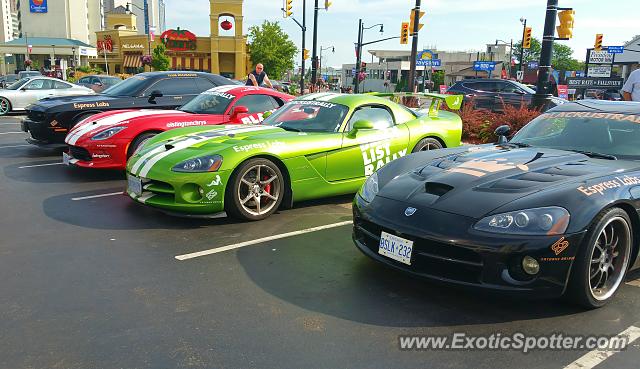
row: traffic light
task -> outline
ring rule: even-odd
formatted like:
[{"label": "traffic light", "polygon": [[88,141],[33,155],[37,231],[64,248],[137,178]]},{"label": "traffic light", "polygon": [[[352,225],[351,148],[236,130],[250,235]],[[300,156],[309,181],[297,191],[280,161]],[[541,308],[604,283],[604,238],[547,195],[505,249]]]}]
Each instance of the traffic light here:
[{"label": "traffic light", "polygon": [[558,37],[562,39],[571,39],[573,34],[574,21],[575,11],[570,9],[568,10],[563,10],[558,13],[558,17],[560,21],[560,25],[556,27],[557,29]]},{"label": "traffic light", "polygon": [[524,49],[530,49],[531,47],[532,31],[532,27],[525,27],[522,45],[523,50]]},{"label": "traffic light", "polygon": [[[412,34],[414,31],[414,23],[416,11],[417,10],[413,9],[410,14],[410,24],[409,29]],[[421,18],[425,15],[425,12],[421,11],[420,10],[419,17],[418,16],[419,20]],[[418,24],[418,31],[420,31],[424,25],[422,24]]]},{"label": "traffic light", "polygon": [[282,9],[284,17],[285,18],[289,17],[294,14],[293,13],[292,10],[292,6],[293,0],[284,0],[284,5]]},{"label": "traffic light", "polygon": [[408,44],[409,34],[409,26],[410,26],[409,22],[403,22],[401,27],[400,44]]},{"label": "traffic light", "polygon": [[594,50],[596,51],[600,51],[602,50],[603,38],[603,34],[596,34],[595,42],[594,46]]},{"label": "traffic light", "polygon": [[325,4],[324,9],[327,10],[328,10],[332,3],[333,2],[328,1],[330,0],[325,0]]},{"label": "traffic light", "polygon": [[309,50],[307,49],[303,49],[303,59],[305,60],[309,59]]}]

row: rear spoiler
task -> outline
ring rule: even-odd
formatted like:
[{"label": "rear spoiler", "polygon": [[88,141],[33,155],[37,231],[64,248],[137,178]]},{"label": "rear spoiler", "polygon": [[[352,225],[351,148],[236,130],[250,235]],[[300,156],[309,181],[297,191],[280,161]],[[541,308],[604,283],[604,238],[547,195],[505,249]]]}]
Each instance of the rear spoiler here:
[{"label": "rear spoiler", "polygon": [[463,95],[454,95],[430,93],[414,93],[406,92],[390,93],[372,92],[367,94],[370,95],[380,97],[388,97],[393,101],[401,104],[408,105],[418,104],[419,98],[427,98],[431,100],[431,104],[429,108],[428,115],[431,117],[437,117],[442,103],[445,102],[447,107],[452,110],[459,110],[463,101]]}]

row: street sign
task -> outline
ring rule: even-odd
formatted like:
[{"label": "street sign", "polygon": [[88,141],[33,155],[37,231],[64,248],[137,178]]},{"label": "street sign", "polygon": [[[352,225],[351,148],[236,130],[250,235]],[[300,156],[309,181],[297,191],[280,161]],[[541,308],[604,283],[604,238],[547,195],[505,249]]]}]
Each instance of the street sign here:
[{"label": "street sign", "polygon": [[590,52],[588,64],[612,64],[613,62],[613,54],[611,54],[607,51],[599,51],[591,50]]},{"label": "street sign", "polygon": [[439,89],[440,94],[445,94],[447,90],[447,85],[441,85],[440,84]]},{"label": "street sign", "polygon": [[576,77],[585,77],[585,72],[583,71],[576,71]]},{"label": "street sign", "polygon": [[416,66],[437,67],[440,67],[441,65],[441,60],[439,59],[418,59],[416,63]]},{"label": "street sign", "polygon": [[610,65],[589,65],[588,70],[587,77],[598,77],[609,78],[611,75],[612,66]]},{"label": "street sign", "polygon": [[607,52],[610,54],[622,54],[624,51],[624,46],[608,46],[607,48]]},{"label": "street sign", "polygon": [[417,56],[417,61],[421,60],[434,59],[435,54],[434,53],[432,50],[426,49],[421,51],[420,51]]},{"label": "street sign", "polygon": [[522,81],[524,78],[524,71],[517,71],[516,74],[516,78],[518,81]]},{"label": "street sign", "polygon": [[495,65],[496,67],[497,62],[487,61],[474,61],[473,68],[474,71],[491,71],[495,70]]},{"label": "street sign", "polygon": [[566,85],[557,85],[558,97],[564,99],[568,99],[568,86]]},{"label": "street sign", "polygon": [[598,88],[617,89],[621,89],[623,85],[623,78],[608,78],[578,77],[572,77],[565,80],[569,88],[583,89],[588,88]]},{"label": "street sign", "polygon": [[536,61],[529,61],[527,65],[527,68],[533,70],[538,69],[539,65],[540,64]]}]

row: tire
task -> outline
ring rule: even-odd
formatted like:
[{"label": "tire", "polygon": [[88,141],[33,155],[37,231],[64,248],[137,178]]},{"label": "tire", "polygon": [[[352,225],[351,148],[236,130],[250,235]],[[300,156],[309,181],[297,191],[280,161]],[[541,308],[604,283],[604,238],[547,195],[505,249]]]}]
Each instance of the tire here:
[{"label": "tire", "polygon": [[[230,216],[243,220],[254,221],[265,219],[275,212],[282,202],[285,192],[285,182],[284,177],[278,166],[270,160],[262,158],[257,158],[248,160],[239,166],[231,177],[226,190],[225,199],[225,209]],[[262,180],[257,179],[258,172]]]},{"label": "tire", "polygon": [[[579,249],[573,265],[566,296],[570,301],[590,309],[598,308],[607,304],[615,295],[623,281],[629,266],[633,243],[633,237],[632,224],[626,212],[619,208],[611,208],[603,211],[596,217],[589,227],[589,231]],[[606,274],[602,271],[606,270]]]},{"label": "tire", "polygon": [[3,97],[0,97],[0,116],[2,116],[8,114],[10,111],[11,113],[12,107],[11,102],[7,99]]},{"label": "tire", "polygon": [[443,148],[443,144],[438,140],[437,139],[428,137],[429,138],[424,138],[417,143],[413,149],[412,153],[417,153],[415,152],[434,150]]},{"label": "tire", "polygon": [[148,133],[143,133],[137,136],[128,147],[126,155],[127,155],[127,159],[129,159],[137,149],[138,147],[148,140],[152,138],[158,134],[157,132],[146,132]]}]

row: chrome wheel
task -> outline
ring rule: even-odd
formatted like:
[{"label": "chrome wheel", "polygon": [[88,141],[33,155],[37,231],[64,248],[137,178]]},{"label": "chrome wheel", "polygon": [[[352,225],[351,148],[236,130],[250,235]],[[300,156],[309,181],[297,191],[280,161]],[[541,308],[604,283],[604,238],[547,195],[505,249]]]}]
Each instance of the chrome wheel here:
[{"label": "chrome wheel", "polygon": [[6,98],[0,98],[0,115],[4,115],[10,112],[11,108],[10,103]]},{"label": "chrome wheel", "polygon": [[439,149],[441,148],[440,146],[433,143],[428,143],[422,147],[419,151],[427,151]]},{"label": "chrome wheel", "polygon": [[269,166],[261,164],[257,164],[248,168],[241,176],[237,194],[240,204],[244,210],[251,215],[258,216],[268,213],[278,204],[282,191],[282,181],[278,173]]},{"label": "chrome wheel", "polygon": [[600,301],[606,300],[614,294],[623,279],[628,265],[631,246],[631,236],[630,227],[627,221],[619,215],[608,220],[598,235],[590,260],[589,272],[588,274],[590,291],[593,298]]}]

